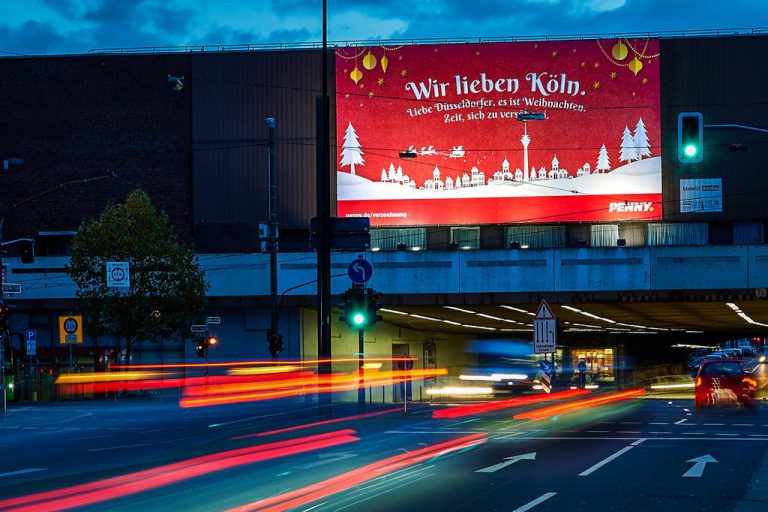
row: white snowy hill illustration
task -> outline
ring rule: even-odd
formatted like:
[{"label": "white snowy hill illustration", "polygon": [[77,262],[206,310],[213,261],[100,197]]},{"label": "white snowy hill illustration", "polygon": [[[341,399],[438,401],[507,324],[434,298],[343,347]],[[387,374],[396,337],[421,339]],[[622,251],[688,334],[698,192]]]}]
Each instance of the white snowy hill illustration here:
[{"label": "white snowy hill illustration", "polygon": [[486,185],[446,190],[433,190],[409,188],[396,183],[373,181],[363,177],[345,172],[337,172],[337,184],[338,200],[416,199],[443,199],[497,197],[538,197],[588,195],[604,195],[660,193],[662,189],[661,178],[661,158],[657,156],[632,162],[605,173],[594,173],[575,177],[534,181],[512,181],[497,185]]}]

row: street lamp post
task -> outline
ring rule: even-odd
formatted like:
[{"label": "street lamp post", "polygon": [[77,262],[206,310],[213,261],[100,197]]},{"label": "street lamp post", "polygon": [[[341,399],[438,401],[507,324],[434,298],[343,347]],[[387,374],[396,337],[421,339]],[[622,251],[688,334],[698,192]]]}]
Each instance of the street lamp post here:
[{"label": "street lamp post", "polygon": [[277,264],[278,246],[277,198],[277,186],[275,149],[276,139],[276,118],[269,117],[264,120],[269,129],[268,148],[268,199],[269,213],[268,236],[267,243],[270,256],[270,294],[271,316],[270,329],[268,333],[268,340],[272,359],[276,361],[281,347],[276,346],[273,341],[279,334]]}]

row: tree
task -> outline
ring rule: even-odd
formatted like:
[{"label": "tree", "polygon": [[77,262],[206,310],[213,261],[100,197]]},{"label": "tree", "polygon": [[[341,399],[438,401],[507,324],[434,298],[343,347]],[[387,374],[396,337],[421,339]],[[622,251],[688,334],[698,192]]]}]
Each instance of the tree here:
[{"label": "tree", "polygon": [[638,154],[637,149],[635,146],[634,138],[626,125],[621,142],[619,161],[623,162],[626,161],[628,163],[638,159]]},{"label": "tree", "polygon": [[[135,343],[164,339],[187,333],[190,326],[205,306],[205,295],[208,287],[193,250],[180,244],[165,214],[157,211],[146,193],[137,189],[128,195],[124,204],[108,204],[97,219],[83,222],[72,242],[71,259],[65,269],[77,287],[76,295],[79,300],[86,328],[94,334],[106,334],[117,338],[119,351],[121,340],[125,341],[126,365],[130,364],[131,350]],[[106,265],[109,261],[129,262],[130,288],[107,288]]]},{"label": "tree", "polygon": [[350,122],[344,136],[344,142],[341,154],[342,158],[340,166],[344,166],[349,165],[351,174],[355,175],[355,165],[364,165],[363,153],[356,133],[351,122]]},{"label": "tree", "polygon": [[596,166],[596,172],[603,173],[610,170],[610,163],[608,153],[605,144],[603,144],[600,150]]},{"label": "tree", "polygon": [[650,146],[650,142],[648,138],[646,128],[641,117],[636,126],[633,139],[636,150],[638,153],[638,160],[644,157],[648,157],[651,155]]}]

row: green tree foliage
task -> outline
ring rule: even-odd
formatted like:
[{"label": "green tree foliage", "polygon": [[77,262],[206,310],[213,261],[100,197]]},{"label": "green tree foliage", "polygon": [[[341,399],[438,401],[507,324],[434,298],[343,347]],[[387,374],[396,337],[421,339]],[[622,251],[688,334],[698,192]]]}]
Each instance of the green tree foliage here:
[{"label": "green tree foliage", "polygon": [[[86,328],[92,333],[110,335],[126,342],[126,364],[130,364],[131,350],[135,343],[165,339],[189,332],[189,327],[204,308],[206,291],[208,287],[193,250],[180,244],[165,213],[157,211],[146,193],[137,189],[128,195],[124,204],[106,206],[99,218],[84,222],[72,242],[71,259],[66,271],[78,287],[76,294],[79,300]],[[106,277],[106,264],[110,261],[130,263],[130,288],[108,288]]]}]

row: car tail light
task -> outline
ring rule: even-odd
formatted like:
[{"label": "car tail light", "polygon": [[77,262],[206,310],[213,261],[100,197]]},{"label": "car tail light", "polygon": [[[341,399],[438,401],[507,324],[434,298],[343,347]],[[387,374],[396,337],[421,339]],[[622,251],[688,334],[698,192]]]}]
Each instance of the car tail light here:
[{"label": "car tail light", "polygon": [[701,377],[697,377],[695,385],[696,388],[700,387],[702,385],[702,381]]},{"label": "car tail light", "polygon": [[757,381],[754,379],[750,377],[746,377],[742,379],[742,382],[753,388],[757,388]]}]

